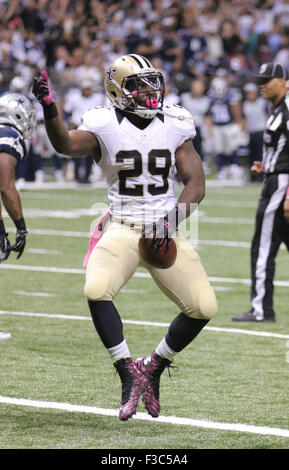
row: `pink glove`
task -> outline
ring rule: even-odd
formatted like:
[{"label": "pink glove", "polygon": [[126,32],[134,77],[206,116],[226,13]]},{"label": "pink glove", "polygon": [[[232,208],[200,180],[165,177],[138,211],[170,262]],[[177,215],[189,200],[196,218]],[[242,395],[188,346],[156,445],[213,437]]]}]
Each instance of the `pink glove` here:
[{"label": "pink glove", "polygon": [[48,83],[48,75],[46,71],[41,71],[43,72],[38,72],[34,78],[33,83],[32,91],[33,93],[41,104],[45,106],[52,104],[54,101],[52,90]]}]

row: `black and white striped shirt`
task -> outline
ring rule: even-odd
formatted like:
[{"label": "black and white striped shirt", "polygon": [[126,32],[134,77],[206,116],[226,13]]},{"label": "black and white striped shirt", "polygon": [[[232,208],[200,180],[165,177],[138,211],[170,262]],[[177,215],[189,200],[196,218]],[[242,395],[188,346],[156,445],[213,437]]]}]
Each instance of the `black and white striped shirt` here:
[{"label": "black and white striped shirt", "polygon": [[272,173],[278,174],[283,173],[289,173],[289,97],[284,96],[272,110],[268,118],[265,130],[263,136],[263,167],[265,172],[269,174]]}]

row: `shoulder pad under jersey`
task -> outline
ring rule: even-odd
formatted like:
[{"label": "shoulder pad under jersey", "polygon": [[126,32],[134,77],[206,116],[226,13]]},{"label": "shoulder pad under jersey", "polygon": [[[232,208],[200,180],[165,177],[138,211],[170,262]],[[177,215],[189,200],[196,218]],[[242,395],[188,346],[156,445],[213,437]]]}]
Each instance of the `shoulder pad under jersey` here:
[{"label": "shoulder pad under jersey", "polygon": [[172,117],[176,119],[181,121],[186,120],[190,120],[192,121],[194,119],[190,112],[181,106],[179,105],[174,105],[171,104],[163,106],[163,110],[164,114]]},{"label": "shoulder pad under jersey", "polygon": [[163,109],[163,111],[164,115],[170,117],[171,119],[172,124],[177,128],[186,130],[193,129],[195,133],[195,131],[194,118],[188,110],[179,105],[165,105]]},{"label": "shoulder pad under jersey", "polygon": [[97,106],[86,111],[83,115],[81,119],[81,123],[78,129],[85,129],[90,130],[94,132],[102,129],[106,127],[110,123],[114,116],[114,112],[113,108]]}]

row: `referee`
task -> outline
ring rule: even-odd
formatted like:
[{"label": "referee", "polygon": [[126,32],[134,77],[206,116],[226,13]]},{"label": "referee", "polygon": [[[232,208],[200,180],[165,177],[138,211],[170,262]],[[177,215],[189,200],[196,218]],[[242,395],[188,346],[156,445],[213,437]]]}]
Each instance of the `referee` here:
[{"label": "referee", "polygon": [[256,77],[260,88],[261,96],[271,104],[271,109],[263,136],[263,157],[262,162],[254,161],[251,170],[254,175],[264,178],[263,187],[256,215],[255,231],[251,246],[251,311],[232,317],[232,321],[247,322],[275,322],[275,314],[273,306],[273,294],[274,288],[273,283],[275,268],[275,259],[282,240],[289,251],[289,97],[286,98],[287,89],[285,84],[289,78],[288,72],[281,64],[275,63],[262,64]]}]

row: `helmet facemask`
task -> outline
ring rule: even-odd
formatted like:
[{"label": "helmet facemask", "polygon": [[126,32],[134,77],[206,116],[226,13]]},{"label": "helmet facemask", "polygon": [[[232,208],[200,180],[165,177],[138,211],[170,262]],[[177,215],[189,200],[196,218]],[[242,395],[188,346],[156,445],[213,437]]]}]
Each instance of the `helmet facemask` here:
[{"label": "helmet facemask", "polygon": [[164,81],[162,73],[155,69],[148,59],[138,54],[128,54],[117,59],[110,65],[106,72],[104,81],[106,94],[115,107],[137,115],[143,118],[151,119],[162,109],[164,96]]},{"label": "helmet facemask", "polygon": [[162,74],[157,71],[149,71],[129,76],[124,78],[121,88],[124,96],[126,105],[124,109],[146,119],[150,119],[154,117],[163,106],[164,92],[164,82]]}]

